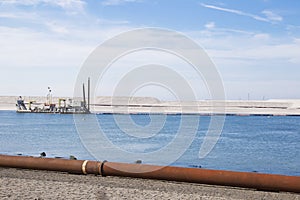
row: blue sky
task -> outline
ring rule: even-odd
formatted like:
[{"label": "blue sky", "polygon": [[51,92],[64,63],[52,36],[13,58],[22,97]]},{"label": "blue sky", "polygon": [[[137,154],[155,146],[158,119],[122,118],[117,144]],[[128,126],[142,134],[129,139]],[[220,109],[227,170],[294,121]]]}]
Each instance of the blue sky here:
[{"label": "blue sky", "polygon": [[[109,38],[128,30],[145,27],[160,27],[174,30],[185,34],[203,47],[216,65],[223,80],[227,99],[247,99],[249,94],[251,99],[300,98],[300,1],[294,0],[238,0],[191,0],[183,1],[175,0],[171,1],[163,0],[159,1],[147,0],[94,0],[88,1],[72,0],[0,0],[0,95],[46,95],[47,87],[51,86],[56,96],[71,96],[77,75],[83,62],[96,47]],[[108,83],[106,91],[101,91],[99,95],[110,95]],[[156,96],[155,92],[148,91],[140,95]]]}]

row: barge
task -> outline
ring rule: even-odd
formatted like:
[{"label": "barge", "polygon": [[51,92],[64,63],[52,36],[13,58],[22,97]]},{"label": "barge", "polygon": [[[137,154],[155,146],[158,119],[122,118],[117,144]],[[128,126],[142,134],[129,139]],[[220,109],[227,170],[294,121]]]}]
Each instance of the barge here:
[{"label": "barge", "polygon": [[74,99],[70,98],[58,98],[58,102],[53,102],[52,93],[52,91],[50,87],[48,87],[48,93],[46,97],[46,102],[43,103],[34,101],[35,100],[30,100],[27,102],[25,102],[21,95],[17,101],[16,106],[17,110],[15,111],[18,113],[49,113],[70,114],[90,114],[90,78],[88,78],[88,99],[86,102],[85,87],[84,82],[82,86],[83,94],[83,95],[82,99],[78,98]]}]

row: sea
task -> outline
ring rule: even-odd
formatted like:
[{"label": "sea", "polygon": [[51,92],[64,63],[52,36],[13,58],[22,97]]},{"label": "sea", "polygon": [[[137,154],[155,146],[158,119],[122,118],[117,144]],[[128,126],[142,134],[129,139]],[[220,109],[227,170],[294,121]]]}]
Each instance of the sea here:
[{"label": "sea", "polygon": [[[30,113],[17,113],[13,111],[0,111],[0,154],[9,155],[40,156],[40,153],[45,152],[47,157],[69,158],[71,156],[84,160],[102,160],[131,163],[140,162],[145,164],[166,165],[185,167],[264,173],[300,176],[300,116],[224,116],[224,123],[221,130],[215,130],[211,123],[213,116],[182,115],[114,114],[101,114],[79,115]],[[210,141],[211,148],[204,155],[200,155],[200,150],[206,141]],[[95,119],[95,123],[88,122]],[[78,123],[81,119],[83,123]],[[98,125],[96,127],[89,124]],[[209,131],[212,130],[212,136]]]}]

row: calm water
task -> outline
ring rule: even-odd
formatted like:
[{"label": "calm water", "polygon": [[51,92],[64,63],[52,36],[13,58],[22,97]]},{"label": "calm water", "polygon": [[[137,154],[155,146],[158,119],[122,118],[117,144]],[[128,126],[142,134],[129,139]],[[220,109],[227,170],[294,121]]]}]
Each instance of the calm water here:
[{"label": "calm water", "polygon": [[[197,117],[201,120],[192,143],[182,156],[171,165],[190,167],[199,167],[213,169],[219,169],[241,171],[256,171],[266,173],[270,173],[300,176],[300,117],[286,117],[276,116],[272,117],[262,116],[227,116],[221,136],[214,148],[205,158],[199,159],[199,149],[203,141],[210,120],[209,116]],[[0,111],[0,154],[17,155],[17,154],[38,156],[42,151],[46,152],[48,157],[68,157],[73,155],[80,159],[95,159],[83,145],[77,132],[72,115],[48,114],[18,114],[13,111]],[[115,122],[113,115],[97,115],[96,117],[106,137],[114,145],[125,151],[130,152],[146,153],[158,150],[173,141],[175,134],[180,126],[181,115],[170,115],[166,116],[164,125],[157,134],[150,137],[144,138],[136,137],[134,129],[126,131],[130,131],[134,134],[132,135],[125,134],[118,126]],[[147,115],[131,115],[130,118],[141,128],[147,128],[152,119]],[[102,160],[125,162],[135,162],[125,157],[121,157],[117,160],[108,154]],[[123,123],[127,124],[128,115],[119,115],[119,119],[124,117]],[[148,129],[155,129],[155,127],[151,127]],[[159,163],[149,163],[152,164],[161,164]]]}]

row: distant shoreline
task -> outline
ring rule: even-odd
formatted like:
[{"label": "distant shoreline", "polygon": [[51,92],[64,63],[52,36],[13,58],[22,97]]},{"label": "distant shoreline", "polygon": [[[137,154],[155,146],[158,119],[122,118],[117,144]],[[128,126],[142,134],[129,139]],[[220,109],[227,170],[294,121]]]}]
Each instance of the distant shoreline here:
[{"label": "distant shoreline", "polygon": [[[196,101],[192,102],[186,101],[182,102],[170,101],[160,101],[157,99],[149,97],[135,97],[131,98],[123,97],[116,97],[112,99],[111,97],[96,97],[91,104],[91,112],[94,113],[113,114],[117,113],[122,114],[145,114],[149,113],[154,114],[188,114],[211,115],[259,115],[300,116],[300,99],[286,99],[288,100],[280,99],[259,101],[255,100],[227,100],[223,101],[209,100]],[[16,110],[16,105],[17,96],[0,96],[0,110]],[[25,102],[33,100],[40,103],[45,102],[45,97],[24,97]],[[58,102],[58,97],[53,97],[53,101],[54,103]]]}]

